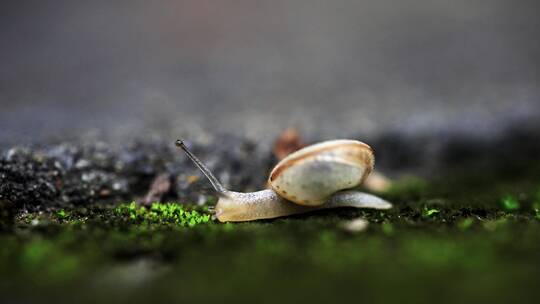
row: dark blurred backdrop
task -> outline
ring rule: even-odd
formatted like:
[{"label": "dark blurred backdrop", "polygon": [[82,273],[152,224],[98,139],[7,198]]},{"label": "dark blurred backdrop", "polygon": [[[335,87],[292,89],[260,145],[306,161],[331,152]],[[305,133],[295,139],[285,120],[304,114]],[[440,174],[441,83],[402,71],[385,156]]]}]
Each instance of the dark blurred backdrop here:
[{"label": "dark blurred backdrop", "polygon": [[489,136],[512,124],[532,123],[540,117],[540,22],[538,1],[411,0],[401,1],[306,0],[176,1],[171,0],[141,1],[7,0],[0,3],[0,141],[26,141],[96,131],[111,134],[144,136],[151,133],[173,134],[205,131],[231,133],[266,139],[272,138],[287,126],[297,126],[310,137],[340,137],[350,134],[376,134],[390,130],[418,134],[453,131]]}]

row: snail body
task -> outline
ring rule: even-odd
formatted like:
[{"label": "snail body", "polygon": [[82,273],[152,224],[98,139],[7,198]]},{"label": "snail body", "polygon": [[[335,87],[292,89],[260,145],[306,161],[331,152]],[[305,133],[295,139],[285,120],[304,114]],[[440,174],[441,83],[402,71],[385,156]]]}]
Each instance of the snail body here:
[{"label": "snail body", "polygon": [[246,221],[273,218],[330,208],[347,207],[361,208],[388,209],[392,207],[390,203],[373,195],[350,189],[358,187],[365,179],[373,169],[374,159],[372,149],[367,145],[357,140],[333,140],[323,142],[306,147],[289,155],[277,164],[271,172],[268,181],[269,189],[248,193],[236,192],[225,189],[209,170],[189,151],[183,142],[179,140],[175,144],[184,150],[188,156],[197,166],[209,180],[218,194],[219,199],[215,207],[215,216],[220,222],[237,221]]},{"label": "snail body", "polygon": [[253,220],[274,218],[320,210],[342,207],[383,209],[388,209],[393,206],[384,200],[373,195],[354,190],[337,192],[331,196],[325,203],[315,206],[307,206],[296,204],[287,200],[271,189],[267,189],[261,191],[245,193],[237,192],[227,192],[220,198],[215,208],[215,215],[218,220],[222,222],[252,221]]}]

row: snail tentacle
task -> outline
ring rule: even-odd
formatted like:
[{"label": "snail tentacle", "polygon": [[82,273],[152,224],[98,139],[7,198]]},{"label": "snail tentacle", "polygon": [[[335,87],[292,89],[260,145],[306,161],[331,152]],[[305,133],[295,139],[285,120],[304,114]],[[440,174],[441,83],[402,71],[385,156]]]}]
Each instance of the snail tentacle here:
[{"label": "snail tentacle", "polygon": [[186,154],[207,178],[210,182],[217,193],[221,194],[225,193],[227,190],[219,181],[207,167],[188,149],[183,140],[176,140],[175,145],[183,150]]}]

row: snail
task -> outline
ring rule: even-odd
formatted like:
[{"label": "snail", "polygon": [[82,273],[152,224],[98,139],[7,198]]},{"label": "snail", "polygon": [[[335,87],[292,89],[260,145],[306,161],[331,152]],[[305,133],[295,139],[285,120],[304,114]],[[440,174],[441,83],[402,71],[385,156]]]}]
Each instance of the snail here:
[{"label": "snail", "polygon": [[345,207],[383,209],[388,209],[392,207],[391,203],[373,195],[352,189],[360,185],[373,169],[374,157],[372,149],[366,144],[359,141],[342,139],[322,142],[304,148],[289,155],[278,163],[272,170],[268,179],[269,189],[246,193],[230,191],[223,186],[212,173],[186,146],[182,140],[176,140],[176,146],[182,149],[193,162],[209,180],[219,197],[218,201],[214,209],[216,218],[222,222],[248,221],[273,218],[330,208]]}]

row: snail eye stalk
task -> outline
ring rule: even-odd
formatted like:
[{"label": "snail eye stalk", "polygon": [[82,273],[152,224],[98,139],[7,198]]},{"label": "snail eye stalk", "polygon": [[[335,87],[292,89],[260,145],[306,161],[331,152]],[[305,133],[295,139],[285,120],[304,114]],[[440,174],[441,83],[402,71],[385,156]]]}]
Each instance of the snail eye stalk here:
[{"label": "snail eye stalk", "polygon": [[216,191],[221,194],[226,192],[227,191],[219,181],[213,174],[196,156],[192,154],[190,150],[188,149],[183,140],[176,140],[175,145],[183,150],[191,160],[199,169],[206,177],[210,182],[215,190]]}]

